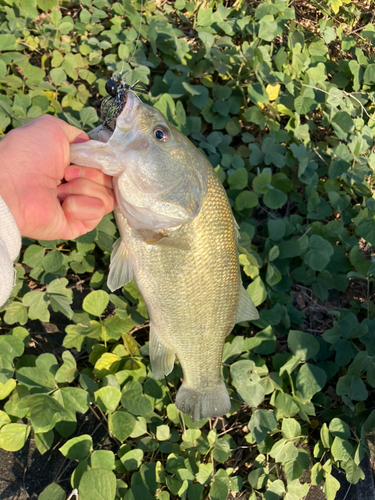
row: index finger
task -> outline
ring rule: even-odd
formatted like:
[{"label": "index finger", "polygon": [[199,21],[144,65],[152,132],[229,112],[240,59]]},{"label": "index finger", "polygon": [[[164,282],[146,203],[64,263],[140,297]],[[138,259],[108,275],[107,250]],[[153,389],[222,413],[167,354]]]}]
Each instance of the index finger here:
[{"label": "index finger", "polygon": [[56,117],[47,114],[39,117],[22,126],[15,130],[19,132],[29,127],[28,135],[32,141],[34,135],[37,142],[43,136],[47,150],[52,147],[56,150],[56,148],[61,152],[64,165],[69,165],[70,152],[69,147],[70,144],[78,142],[84,142],[91,139],[86,133],[79,129]]}]

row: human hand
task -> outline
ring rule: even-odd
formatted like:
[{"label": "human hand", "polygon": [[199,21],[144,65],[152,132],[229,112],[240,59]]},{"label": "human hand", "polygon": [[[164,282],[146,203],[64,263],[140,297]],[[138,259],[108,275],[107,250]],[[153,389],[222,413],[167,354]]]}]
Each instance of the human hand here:
[{"label": "human hand", "polygon": [[[116,202],[112,186],[112,178],[95,169],[70,165],[70,144],[90,139],[85,133],[61,120],[49,115],[44,115],[8,133],[0,143],[0,195],[4,200],[13,215],[22,236],[45,240],[64,239],[74,239],[95,228],[104,215],[115,209]],[[61,184],[63,179],[68,182]]]}]

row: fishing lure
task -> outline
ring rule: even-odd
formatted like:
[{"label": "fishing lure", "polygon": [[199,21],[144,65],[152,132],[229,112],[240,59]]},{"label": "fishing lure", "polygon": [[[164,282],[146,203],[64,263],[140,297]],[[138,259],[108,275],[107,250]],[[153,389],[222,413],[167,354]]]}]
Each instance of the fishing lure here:
[{"label": "fishing lure", "polygon": [[109,94],[102,102],[100,110],[100,120],[102,125],[102,129],[113,132],[116,126],[116,122],[117,118],[121,113],[125,106],[126,102],[126,93],[129,89],[137,93],[147,94],[148,90],[146,86],[138,81],[131,85],[127,84],[121,73],[113,75],[106,83],[105,88],[106,92]]}]

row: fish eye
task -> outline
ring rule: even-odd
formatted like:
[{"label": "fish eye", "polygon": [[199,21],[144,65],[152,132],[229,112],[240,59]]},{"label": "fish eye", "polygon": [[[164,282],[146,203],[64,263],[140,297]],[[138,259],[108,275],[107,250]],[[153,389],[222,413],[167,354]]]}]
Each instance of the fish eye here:
[{"label": "fish eye", "polygon": [[105,87],[106,92],[112,97],[114,97],[116,96],[118,87],[118,83],[115,79],[111,78],[106,82]]},{"label": "fish eye", "polygon": [[168,136],[168,132],[164,129],[160,127],[156,127],[154,130],[154,135],[158,140],[163,142],[167,142],[169,137]]}]

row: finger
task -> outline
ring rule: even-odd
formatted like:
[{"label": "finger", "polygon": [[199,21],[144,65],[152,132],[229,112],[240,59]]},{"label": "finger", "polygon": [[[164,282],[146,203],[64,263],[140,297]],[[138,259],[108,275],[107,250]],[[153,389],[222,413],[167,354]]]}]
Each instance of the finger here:
[{"label": "finger", "polygon": [[94,168],[82,167],[75,165],[70,165],[65,169],[65,173],[64,177],[67,182],[80,178],[83,179],[87,179],[104,186],[112,190],[112,177],[105,174],[99,170]]},{"label": "finger", "polygon": [[116,200],[113,190],[87,179],[75,179],[67,183],[57,186],[57,194],[60,201],[66,200],[69,196],[76,195],[83,196],[86,198],[92,198],[101,200],[105,208],[105,212],[108,213],[112,211],[116,206]]},{"label": "finger", "polygon": [[24,141],[24,135],[25,133],[31,144],[40,144],[42,136],[45,157],[54,161],[57,166],[63,168],[70,164],[70,143],[85,141],[90,139],[88,135],[81,130],[71,125],[60,119],[50,115],[43,115],[14,130],[14,134]]},{"label": "finger", "polygon": [[103,203],[97,199],[79,195],[69,195],[62,204],[62,210],[63,210],[67,225],[65,238],[70,239],[74,239],[94,229],[100,222],[105,214],[105,208]]},{"label": "finger", "polygon": [[47,131],[49,136],[52,133],[62,133],[70,144],[76,141],[80,142],[90,140],[90,137],[84,132],[78,128],[70,125],[64,121],[56,117],[46,114],[39,117],[25,124],[18,128],[18,130],[31,129],[35,129],[36,124],[38,130],[43,129]]},{"label": "finger", "polygon": [[105,206],[102,200],[81,195],[70,195],[62,202],[62,207],[68,223],[78,220],[83,222],[88,221],[95,221],[99,222],[105,214]]}]

